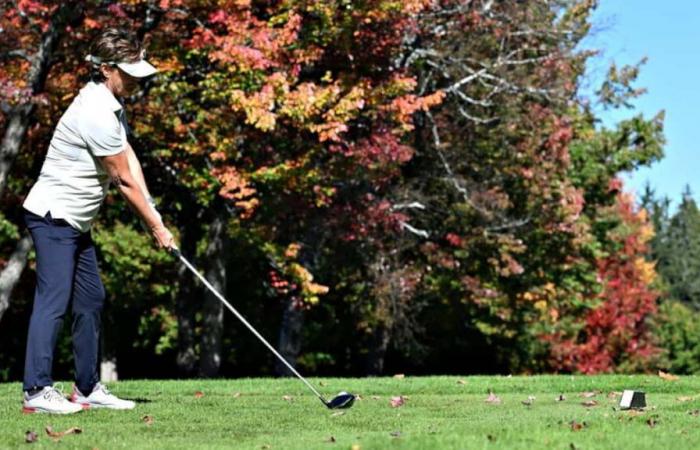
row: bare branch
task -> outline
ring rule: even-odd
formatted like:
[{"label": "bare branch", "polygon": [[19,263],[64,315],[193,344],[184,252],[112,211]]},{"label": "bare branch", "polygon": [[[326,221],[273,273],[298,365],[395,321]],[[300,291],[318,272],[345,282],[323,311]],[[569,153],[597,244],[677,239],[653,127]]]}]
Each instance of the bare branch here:
[{"label": "bare branch", "polygon": [[463,85],[469,83],[474,80],[481,76],[483,74],[487,72],[485,68],[473,73],[468,76],[463,78],[447,88],[446,91],[450,92],[459,89]]},{"label": "bare branch", "polygon": [[428,238],[429,237],[429,233],[427,231],[418,229],[410,225],[409,223],[401,221],[400,224],[402,228],[407,230],[412,233],[422,237],[424,238]]},{"label": "bare branch", "polygon": [[415,202],[399,204],[392,205],[391,209],[393,210],[406,209],[419,209],[423,210],[427,208],[424,205],[419,202],[413,201]]},{"label": "bare branch", "polygon": [[[493,103],[487,100],[480,100],[474,99],[468,96],[464,92],[457,90],[452,91],[448,91],[451,93],[456,94],[459,98],[463,100],[467,103],[484,107],[488,107],[493,106]],[[491,96],[493,92],[488,95]]]},{"label": "bare branch", "polygon": [[3,53],[0,57],[2,59],[9,59],[15,57],[19,58],[24,59],[29,62],[33,62],[32,57],[28,54],[27,54],[25,50],[17,49]]},{"label": "bare branch", "polygon": [[535,88],[527,86],[518,86],[514,84],[503,78],[499,77],[486,73],[481,75],[482,77],[495,82],[500,85],[504,87],[508,90],[512,92],[526,92],[534,95],[538,95],[550,100],[552,99],[550,94],[554,91],[545,89]]},{"label": "bare branch", "polygon": [[441,161],[449,179],[455,188],[462,196],[466,204],[483,214],[488,215],[489,213],[472,202],[469,193],[466,188],[461,185],[457,179],[449,163],[443,153],[441,149],[443,145],[440,139],[438,129],[431,112],[426,112],[426,115],[430,121],[433,138],[434,147]]},{"label": "bare branch", "polygon": [[522,219],[518,219],[514,220],[494,226],[485,227],[488,232],[498,232],[503,230],[508,229],[518,228],[527,224],[531,222],[531,217],[529,216]]},{"label": "bare branch", "polygon": [[498,117],[486,118],[481,118],[473,116],[466,112],[466,111],[462,106],[458,106],[458,109],[461,115],[465,118],[471,121],[475,122],[479,124],[490,124],[498,120],[499,118]]}]

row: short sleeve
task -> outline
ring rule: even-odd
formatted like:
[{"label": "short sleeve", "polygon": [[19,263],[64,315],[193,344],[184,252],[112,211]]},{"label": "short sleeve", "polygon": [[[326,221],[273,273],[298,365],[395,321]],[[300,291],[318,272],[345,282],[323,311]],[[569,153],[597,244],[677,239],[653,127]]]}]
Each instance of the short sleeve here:
[{"label": "short sleeve", "polygon": [[109,156],[117,154],[124,150],[126,142],[126,137],[124,128],[118,117],[112,111],[92,111],[87,115],[82,122],[82,135],[89,149],[94,156]]}]

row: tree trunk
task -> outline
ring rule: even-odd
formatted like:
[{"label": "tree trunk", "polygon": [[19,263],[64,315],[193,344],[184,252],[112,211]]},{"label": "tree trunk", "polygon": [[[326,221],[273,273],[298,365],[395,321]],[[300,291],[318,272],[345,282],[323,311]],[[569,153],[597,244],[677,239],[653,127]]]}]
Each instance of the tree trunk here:
[{"label": "tree trunk", "polygon": [[[48,73],[56,45],[65,32],[66,25],[75,21],[82,15],[82,7],[69,3],[64,3],[55,13],[47,30],[42,34],[40,43],[36,53],[29,57],[31,64],[27,79],[27,85],[31,87],[32,96],[43,92],[46,78]],[[34,107],[34,103],[28,102],[12,108],[8,114],[7,126],[0,145],[0,197],[7,183],[7,177],[16,158],[29,125]]]},{"label": "tree trunk", "polygon": [[[193,303],[196,291],[193,280],[187,280],[182,283],[176,304],[178,323],[178,353],[176,358],[176,362],[180,375],[188,377],[194,375],[197,359],[194,334],[195,324],[195,306]],[[184,268],[179,273],[181,280],[189,275]]]},{"label": "tree trunk", "polygon": [[[280,353],[292,366],[296,368],[296,360],[301,352],[302,344],[302,332],[304,321],[304,310],[298,307],[290,300],[285,307],[280,328],[278,348]],[[320,215],[315,215],[310,219],[303,240],[304,248],[299,262],[306,267],[313,268],[320,266],[318,259],[328,237],[327,228],[323,226],[324,218]],[[276,361],[275,372],[281,376],[289,376],[293,375],[282,362]]]},{"label": "tree trunk", "polygon": [[7,183],[7,178],[16,158],[29,125],[31,114],[34,109],[34,105],[30,103],[25,103],[12,108],[8,115],[9,117],[7,126],[0,147],[0,196],[1,196]]},{"label": "tree trunk", "polygon": [[[178,352],[176,358],[176,362],[180,375],[189,377],[195,374],[197,362],[197,356],[195,348],[195,313],[198,307],[201,296],[201,292],[198,288],[193,274],[189,272],[185,266],[181,264],[178,274],[181,287],[177,295],[176,306],[176,311],[178,323]],[[200,237],[198,223],[187,223],[184,228],[181,245],[181,251],[188,256],[195,254],[196,243]]]},{"label": "tree trunk", "polygon": [[[221,352],[223,325],[223,305],[219,299],[207,289],[205,289],[204,301],[202,309],[203,313],[203,326],[200,350],[200,364],[199,371],[201,377],[214,377],[218,375],[221,363]],[[205,276],[215,289],[222,293],[226,292],[225,286],[226,282],[225,247],[226,235],[225,220],[221,215],[217,215],[211,225],[208,236],[209,241],[206,253],[206,260],[208,265]]]},{"label": "tree trunk", "polygon": [[[303,326],[304,315],[302,310],[294,305],[294,302],[289,301],[284,311],[280,330],[278,350],[281,355],[294,367],[296,367],[296,361],[301,349],[301,334]],[[277,360],[275,368],[276,373],[281,376],[289,376],[293,375],[291,372],[281,361]]]},{"label": "tree trunk", "polygon": [[[43,92],[46,79],[54,51],[68,24],[72,24],[82,16],[82,6],[67,3],[61,6],[54,15],[48,28],[42,35],[39,46],[35,54],[30,57],[31,64],[27,79],[27,83],[33,95]],[[7,115],[7,126],[0,142],[0,198],[7,184],[7,179],[28,129],[34,108],[34,104],[28,102],[12,108]],[[29,251],[31,247],[31,240],[29,236],[25,236],[18,242],[9,262],[0,274],[0,319],[9,306],[10,295],[19,280],[26,265]]]},{"label": "tree trunk", "polygon": [[375,329],[371,341],[366,363],[366,373],[369,375],[382,375],[384,371],[384,363],[386,354],[391,338],[391,330],[383,324],[379,324]]},{"label": "tree trunk", "polygon": [[0,321],[5,311],[9,308],[10,296],[22,273],[26,265],[32,242],[29,235],[24,235],[17,244],[15,249],[10,258],[8,263],[0,274]]}]

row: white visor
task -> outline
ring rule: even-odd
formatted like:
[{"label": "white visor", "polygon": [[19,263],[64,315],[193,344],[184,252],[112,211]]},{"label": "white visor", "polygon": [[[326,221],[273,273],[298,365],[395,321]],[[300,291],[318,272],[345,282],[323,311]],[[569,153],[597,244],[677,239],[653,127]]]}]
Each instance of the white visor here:
[{"label": "white visor", "polygon": [[153,75],[157,72],[156,68],[145,60],[141,60],[134,63],[125,63],[123,62],[117,63],[117,67],[133,77],[137,78],[141,78],[148,77]]}]

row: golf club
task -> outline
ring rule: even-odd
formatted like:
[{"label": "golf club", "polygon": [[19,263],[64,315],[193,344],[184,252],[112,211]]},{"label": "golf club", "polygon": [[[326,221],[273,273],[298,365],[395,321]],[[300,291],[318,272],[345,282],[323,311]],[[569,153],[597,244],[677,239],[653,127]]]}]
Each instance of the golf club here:
[{"label": "golf club", "polygon": [[170,253],[179,259],[189,270],[193,272],[208,289],[269,349],[284,365],[302,381],[303,381],[310,390],[321,400],[324,405],[330,409],[338,409],[351,407],[355,399],[354,395],[343,391],[329,401],[325,401],[327,400],[279,354],[271,344],[258,333],[255,329],[197,270],[193,266],[181,253],[179,249],[174,247],[169,249]]}]

